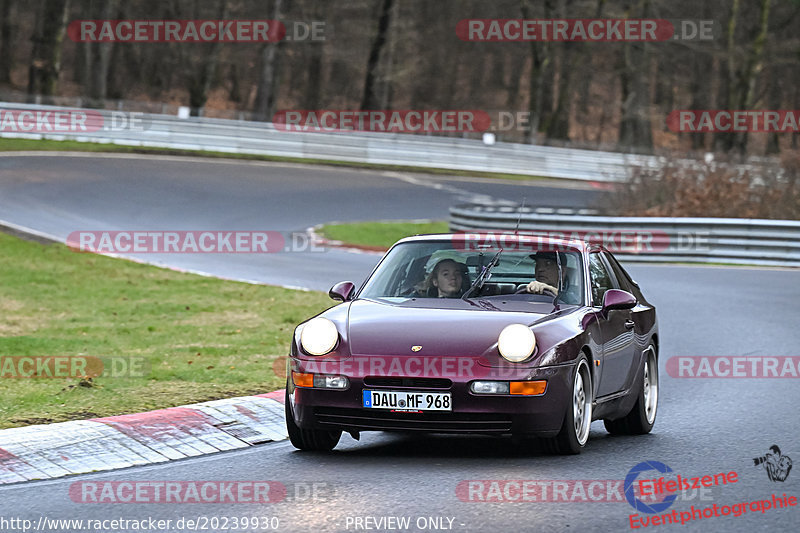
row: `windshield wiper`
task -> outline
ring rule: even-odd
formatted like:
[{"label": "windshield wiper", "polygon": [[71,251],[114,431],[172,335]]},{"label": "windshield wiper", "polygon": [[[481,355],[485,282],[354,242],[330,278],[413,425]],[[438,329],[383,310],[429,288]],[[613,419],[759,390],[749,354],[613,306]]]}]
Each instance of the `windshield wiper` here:
[{"label": "windshield wiper", "polygon": [[487,265],[483,267],[483,269],[478,275],[470,287],[461,298],[466,301],[468,298],[476,288],[480,289],[489,278],[491,269],[498,264],[500,256],[503,250],[501,248],[495,255]]}]

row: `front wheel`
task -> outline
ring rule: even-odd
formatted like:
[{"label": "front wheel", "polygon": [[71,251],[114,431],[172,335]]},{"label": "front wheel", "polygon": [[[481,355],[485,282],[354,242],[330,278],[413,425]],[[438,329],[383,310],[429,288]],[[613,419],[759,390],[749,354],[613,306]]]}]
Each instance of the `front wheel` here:
[{"label": "front wheel", "polygon": [[657,410],[659,386],[658,381],[658,363],[653,346],[648,346],[642,377],[642,386],[636,403],[631,410],[625,417],[615,420],[603,420],[607,431],[612,434],[623,435],[645,434],[651,431],[655,422]]},{"label": "front wheel", "polygon": [[290,400],[287,387],[285,399],[285,414],[287,429],[291,443],[296,449],[307,451],[331,451],[338,443],[341,437],[342,431],[321,430],[311,429],[302,429],[296,424],[292,413]]},{"label": "front wheel", "polygon": [[564,421],[561,430],[557,436],[548,440],[548,446],[552,452],[562,454],[579,454],[588,440],[590,427],[592,420],[592,380],[586,356],[581,356],[576,368],[575,374],[572,381],[573,385],[572,389],[571,404],[567,408]]}]

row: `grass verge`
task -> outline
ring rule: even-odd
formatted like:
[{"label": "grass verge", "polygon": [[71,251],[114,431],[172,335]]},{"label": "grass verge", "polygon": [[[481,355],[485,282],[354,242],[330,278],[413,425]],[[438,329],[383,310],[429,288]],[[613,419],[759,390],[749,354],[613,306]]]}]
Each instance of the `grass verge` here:
[{"label": "grass verge", "polygon": [[0,138],[0,151],[71,151],[125,153],[186,156],[297,163],[302,164],[316,164],[339,167],[421,173],[439,175],[505,179],[522,181],[543,180],[553,182],[554,186],[561,183],[574,181],[562,179],[528,175],[497,173],[490,173],[462,170],[354,162],[307,158],[301,158],[221,152],[200,150],[189,150],[166,148],[126,146],[107,143],[95,143],[66,140],[62,141],[6,138]]},{"label": "grass verge", "polygon": [[374,222],[331,224],[323,225],[320,232],[326,239],[337,240],[347,244],[362,246],[388,248],[398,240],[405,237],[418,234],[441,233],[449,232],[448,222],[442,221],[419,222],[407,221],[392,221],[390,222]]},{"label": "grass verge", "polygon": [[77,253],[60,244],[39,244],[0,233],[0,354],[2,371],[8,357],[28,356],[94,356],[142,363],[143,375],[95,377],[91,382],[77,378],[10,378],[8,372],[0,373],[0,428],[122,414],[234,396],[268,392],[285,386],[285,376],[276,374],[272,364],[288,353],[293,328],[300,322],[334,304],[325,294],[228,281],[177,272],[93,254]]}]

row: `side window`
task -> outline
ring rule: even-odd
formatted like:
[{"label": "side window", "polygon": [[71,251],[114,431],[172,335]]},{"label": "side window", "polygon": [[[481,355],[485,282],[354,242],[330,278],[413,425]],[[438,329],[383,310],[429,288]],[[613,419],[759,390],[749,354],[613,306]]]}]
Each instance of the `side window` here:
[{"label": "side window", "polygon": [[593,306],[601,306],[603,301],[603,296],[608,289],[613,288],[612,281],[599,253],[595,252],[589,254],[589,272]]},{"label": "side window", "polygon": [[612,271],[616,278],[618,284],[618,288],[630,292],[632,292],[630,277],[627,273],[615,258],[609,254],[604,254],[606,261],[611,267]]}]

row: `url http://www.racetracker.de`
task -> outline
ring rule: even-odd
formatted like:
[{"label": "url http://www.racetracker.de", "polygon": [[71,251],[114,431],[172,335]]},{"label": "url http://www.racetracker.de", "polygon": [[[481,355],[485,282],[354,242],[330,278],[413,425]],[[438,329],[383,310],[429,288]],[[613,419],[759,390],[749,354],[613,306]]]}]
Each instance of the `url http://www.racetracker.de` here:
[{"label": "url http://www.racetracker.de", "polygon": [[630,528],[637,529],[643,527],[656,526],[677,523],[684,524],[692,521],[723,516],[730,516],[739,517],[749,510],[754,513],[759,511],[763,514],[770,510],[792,507],[798,505],[796,496],[787,497],[785,493],[780,497],[773,494],[771,500],[754,500],[750,502],[744,502],[731,505],[720,506],[716,504],[710,507],[696,508],[693,504],[689,511],[680,511],[674,510],[670,513],[666,513],[650,517],[633,514],[629,516]]},{"label": "url http://www.racetracker.de", "polygon": [[24,532],[35,531],[59,531],[63,530],[108,532],[115,531],[141,531],[145,532],[180,531],[274,531],[281,527],[280,519],[275,516],[208,516],[201,515],[194,517],[183,517],[176,519],[157,519],[150,517],[139,519],[122,518],[106,519],[71,519],[40,517],[38,521],[28,519],[0,517],[0,531],[5,532],[20,531]]}]

